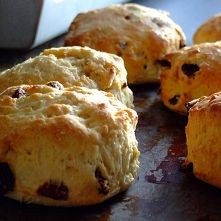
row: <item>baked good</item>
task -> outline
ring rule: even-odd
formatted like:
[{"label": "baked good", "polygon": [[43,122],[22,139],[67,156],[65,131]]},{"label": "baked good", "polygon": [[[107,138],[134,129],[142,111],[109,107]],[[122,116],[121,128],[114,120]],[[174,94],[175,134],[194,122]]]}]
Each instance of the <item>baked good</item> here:
[{"label": "baked good", "polygon": [[193,38],[193,42],[196,44],[207,42],[213,42],[221,40],[221,14],[218,14],[213,16],[206,21],[200,26],[198,28],[194,34]]},{"label": "baked good", "polygon": [[126,72],[123,61],[120,57],[102,52],[96,51],[87,47],[76,47],[54,48],[44,50],[41,55],[30,59],[12,68],[0,73],[0,92],[11,86],[14,86],[22,84],[44,84],[50,81],[58,81],[63,84],[64,87],[69,87],[75,85],[107,91],[112,93],[118,99],[129,107],[133,107],[133,97],[132,92],[127,85]]},{"label": "baked good", "polygon": [[169,108],[174,111],[178,112],[182,114],[186,114],[186,109],[185,105],[190,101],[205,95],[206,96],[216,92],[221,91],[221,42],[217,42],[215,43],[204,43],[185,48],[180,50],[175,53],[172,53],[165,56],[165,60],[172,65],[171,67],[166,69],[161,76],[161,97],[164,104]]},{"label": "baked good", "polygon": [[72,23],[64,44],[67,46],[73,45],[88,46],[95,49],[115,54],[121,56],[124,60],[128,75],[128,84],[137,84],[151,82],[159,82],[159,76],[162,70],[167,64],[162,58],[165,54],[176,50],[184,46],[185,42],[185,37],[180,27],[172,21],[167,12],[150,8],[136,4],[128,3],[130,4],[118,4],[107,7],[78,14],[75,18]]},{"label": "baked good", "polygon": [[186,127],[187,148],[188,150],[187,163],[193,163],[193,172],[195,176],[204,181],[217,187],[221,188],[221,175],[220,171],[221,165],[221,135],[220,137],[221,125],[220,123],[221,119],[221,92],[218,92],[207,97],[205,96],[197,100],[195,100],[188,105],[192,106],[189,111],[188,118],[188,123]]},{"label": "baked good", "polygon": [[10,87],[0,95],[0,194],[21,201],[46,205],[64,206],[89,205],[99,203],[128,188],[135,179],[139,165],[137,143],[134,132],[137,122],[137,115],[135,111],[127,107],[119,101],[110,93],[77,86],[63,89],[62,85],[57,82],[50,82],[46,85],[23,85]]}]

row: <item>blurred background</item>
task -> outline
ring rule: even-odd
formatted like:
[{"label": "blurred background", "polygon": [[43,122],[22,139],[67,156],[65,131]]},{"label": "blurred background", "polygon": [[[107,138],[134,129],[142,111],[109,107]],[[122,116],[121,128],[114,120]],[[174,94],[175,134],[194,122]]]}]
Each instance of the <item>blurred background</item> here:
[{"label": "blurred background", "polygon": [[108,5],[116,3],[131,2],[151,7],[168,11],[174,21],[180,25],[184,31],[187,37],[187,44],[192,44],[192,35],[198,26],[211,16],[221,11],[221,5],[219,0],[187,0],[183,1],[173,0],[139,0],[135,1],[117,0],[82,0],[84,1],[75,0],[0,0],[0,49],[27,49],[35,47],[52,39],[66,32],[71,22],[76,15],[81,12],[84,12],[91,9],[104,7]]},{"label": "blurred background", "polygon": [[54,0],[0,0],[0,48],[21,49],[33,48],[67,31],[70,24],[73,19],[78,13],[97,8],[106,6],[114,3],[118,3],[127,2],[123,0]]}]

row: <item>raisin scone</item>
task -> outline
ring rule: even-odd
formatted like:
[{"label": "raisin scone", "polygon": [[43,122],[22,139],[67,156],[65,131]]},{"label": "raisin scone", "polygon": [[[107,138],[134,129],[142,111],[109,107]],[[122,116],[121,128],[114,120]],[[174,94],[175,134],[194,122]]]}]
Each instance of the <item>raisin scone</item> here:
[{"label": "raisin scone", "polygon": [[204,181],[217,187],[221,188],[221,175],[220,171],[221,165],[221,138],[220,134],[221,128],[221,92],[212,94],[208,97],[205,96],[190,102],[190,108],[188,116],[188,123],[186,127],[187,148],[188,152],[187,159],[187,163],[193,163],[193,172],[195,176]]},{"label": "raisin scone", "polygon": [[170,65],[161,75],[161,97],[164,104],[170,109],[177,112],[182,114],[186,114],[186,109],[185,105],[190,101],[205,95],[206,96],[216,92],[221,91],[221,42],[216,42],[214,43],[204,43],[185,48],[180,50],[175,53],[168,54],[165,58]]},{"label": "raisin scone", "polygon": [[196,44],[207,42],[211,42],[220,41],[221,39],[221,14],[217,14],[210,18],[206,21],[198,28],[194,34],[193,38],[193,42]]},{"label": "raisin scone", "polygon": [[73,45],[88,46],[95,49],[115,54],[122,57],[124,60],[128,75],[128,84],[136,84],[154,82],[159,82],[159,76],[163,68],[169,64],[161,59],[165,54],[179,49],[185,45],[185,37],[181,29],[169,16],[167,12],[135,4],[130,3],[128,4],[118,4],[107,7],[78,14],[75,18],[72,23],[64,44],[67,46]]},{"label": "raisin scone", "polygon": [[76,46],[74,47],[56,48],[46,49],[38,56],[30,59],[7,70],[0,73],[0,92],[11,86],[14,86],[22,84],[44,84],[50,81],[58,81],[63,84],[64,87],[69,87],[74,85],[103,90],[107,92],[111,92],[114,96],[129,107],[133,107],[133,96],[132,92],[127,85],[127,73],[123,61],[120,57],[110,54],[94,50],[87,47],[80,47]]},{"label": "raisin scone", "polygon": [[50,82],[46,85],[23,85],[10,87],[0,95],[0,194],[24,202],[60,206],[73,206],[97,204],[128,188],[135,179],[139,165],[137,143],[134,131],[137,123],[137,115],[135,111],[127,107],[109,93],[77,86],[65,89],[59,82]]}]

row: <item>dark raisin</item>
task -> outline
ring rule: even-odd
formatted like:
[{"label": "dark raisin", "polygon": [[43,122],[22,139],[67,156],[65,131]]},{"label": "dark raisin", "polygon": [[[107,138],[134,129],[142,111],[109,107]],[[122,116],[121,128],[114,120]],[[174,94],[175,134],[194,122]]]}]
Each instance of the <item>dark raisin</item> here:
[{"label": "dark raisin", "polygon": [[185,105],[185,106],[188,112],[190,109],[190,108],[194,106],[199,100],[200,99],[195,99],[191,101],[186,104]]},{"label": "dark raisin", "polygon": [[0,163],[0,195],[3,195],[10,191],[13,191],[15,184],[15,178],[12,171],[9,166],[8,163],[4,162],[2,163]]},{"label": "dark raisin", "polygon": [[46,197],[51,198],[55,200],[67,200],[68,198],[68,191],[69,193],[68,187],[61,182],[51,181],[50,179],[50,181],[45,183],[41,186],[38,188],[37,192],[38,194]]},{"label": "dark raisin", "polygon": [[122,56],[122,52],[119,51],[118,50],[117,55],[121,57]]},{"label": "dark raisin", "polygon": [[59,90],[63,90],[63,85],[57,81],[51,81],[46,84],[46,85],[57,89]]},{"label": "dark raisin", "polygon": [[98,188],[99,193],[104,194],[108,194],[109,192],[109,188],[110,190],[109,185],[109,183],[107,179],[103,177],[98,167],[95,172],[95,176],[99,184],[99,190]]},{"label": "dark raisin", "polygon": [[175,105],[176,105],[180,97],[180,95],[175,95],[173,98],[169,99],[170,104]]},{"label": "dark raisin", "polygon": [[163,60],[157,60],[157,64],[158,62],[162,67],[166,67],[170,68],[171,67],[171,63],[167,60],[165,59],[161,59]]},{"label": "dark raisin", "polygon": [[128,86],[127,83],[123,83],[122,87],[121,88],[123,89],[127,87]]},{"label": "dark raisin", "polygon": [[181,163],[180,170],[186,173],[192,173],[193,171],[193,163],[188,163],[184,162],[182,165]]},{"label": "dark raisin", "polygon": [[143,67],[146,71],[147,68],[147,65],[145,63]]},{"label": "dark raisin", "polygon": [[179,49],[180,49],[186,46],[184,41],[182,40],[180,40],[180,42]]},{"label": "dark raisin", "polygon": [[123,17],[127,20],[130,20],[130,16],[128,15],[127,15]]},{"label": "dark raisin", "polygon": [[26,96],[26,91],[24,89],[20,88],[18,88],[18,90],[17,88],[12,96],[12,98],[19,98],[23,96]]},{"label": "dark raisin", "polygon": [[119,44],[120,48],[125,49],[127,46],[128,45],[127,42],[120,42]]},{"label": "dark raisin", "polygon": [[184,74],[188,76],[189,77],[193,77],[195,76],[195,72],[199,71],[200,68],[199,67],[197,64],[185,64],[187,63],[183,64],[181,68]]}]

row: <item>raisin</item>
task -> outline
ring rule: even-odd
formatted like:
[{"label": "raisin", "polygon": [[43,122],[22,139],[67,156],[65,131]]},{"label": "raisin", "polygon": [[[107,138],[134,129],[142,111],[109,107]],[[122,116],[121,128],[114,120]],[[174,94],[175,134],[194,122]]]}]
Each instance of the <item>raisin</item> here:
[{"label": "raisin", "polygon": [[171,68],[171,64],[168,60],[164,59],[160,60],[157,60],[157,64],[158,62],[162,67],[166,67]]},{"label": "raisin", "polygon": [[120,42],[119,44],[120,48],[125,49],[127,46],[128,45],[127,42]]},{"label": "raisin", "polygon": [[23,96],[26,96],[26,91],[25,90],[21,88],[17,88],[12,96],[12,98],[19,98]]},{"label": "raisin", "polygon": [[181,68],[184,74],[188,76],[189,77],[193,77],[195,76],[195,72],[199,71],[200,68],[199,67],[197,64],[185,64],[187,63],[183,64]]},{"label": "raisin", "polygon": [[180,49],[186,46],[184,41],[182,40],[180,40],[179,49]]},{"label": "raisin", "polygon": [[57,81],[51,81],[46,84],[46,85],[57,89],[59,90],[63,90],[63,85]]},{"label": "raisin", "polygon": [[15,184],[15,178],[12,171],[9,166],[8,163],[4,162],[0,163],[0,195],[3,195],[10,191],[13,191]]},{"label": "raisin", "polygon": [[128,15],[127,15],[123,17],[127,20],[130,20],[130,16]]},{"label": "raisin", "polygon": [[117,55],[121,57],[122,56],[122,52],[119,51],[118,50]]},{"label": "raisin", "polygon": [[68,193],[69,191],[67,186],[62,183],[64,182],[59,182],[53,181],[49,180],[51,181],[45,183],[41,186],[38,188],[37,192],[38,194],[46,197],[51,198],[55,200],[67,200],[68,198]]},{"label": "raisin", "polygon": [[186,173],[190,173],[193,172],[193,163],[188,163],[184,162],[182,165],[181,163],[180,170]]},{"label": "raisin", "polygon": [[95,172],[95,176],[99,184],[99,190],[98,188],[99,193],[104,194],[108,194],[109,192],[109,188],[110,190],[109,185],[109,183],[107,179],[103,177],[98,167]]},{"label": "raisin", "polygon": [[121,88],[122,88],[122,89],[127,87],[128,86],[127,83],[124,83]]},{"label": "raisin", "polygon": [[175,105],[176,105],[180,97],[180,95],[175,95],[173,98],[169,99],[170,104]]},{"label": "raisin", "polygon": [[146,71],[147,68],[147,65],[145,63],[143,67]]}]

